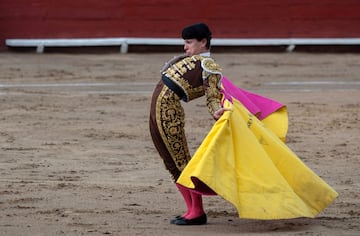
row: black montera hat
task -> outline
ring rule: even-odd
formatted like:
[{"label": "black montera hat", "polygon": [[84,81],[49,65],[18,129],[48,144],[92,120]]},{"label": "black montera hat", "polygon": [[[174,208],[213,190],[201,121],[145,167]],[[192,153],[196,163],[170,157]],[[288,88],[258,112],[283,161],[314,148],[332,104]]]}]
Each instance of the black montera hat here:
[{"label": "black montera hat", "polygon": [[211,32],[206,24],[202,23],[199,23],[195,24],[185,27],[182,32],[182,38],[185,39],[196,39],[200,41],[201,40],[205,38],[209,40],[207,41],[211,40]]}]

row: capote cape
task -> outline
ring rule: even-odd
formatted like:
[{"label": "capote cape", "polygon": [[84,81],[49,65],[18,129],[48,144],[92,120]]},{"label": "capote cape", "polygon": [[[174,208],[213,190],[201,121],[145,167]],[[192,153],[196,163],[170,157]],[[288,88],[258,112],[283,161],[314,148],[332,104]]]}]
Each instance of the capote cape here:
[{"label": "capote cape", "polygon": [[285,106],[277,102],[241,89],[237,90],[231,82],[225,78],[222,82],[224,97],[223,106],[232,109],[223,114],[216,122],[178,179],[177,183],[202,194],[216,194],[233,204],[237,208],[239,217],[251,219],[285,219],[303,217],[314,217],[335,200],[338,195],[335,191],[300,160],[289,148],[284,142],[287,129],[287,115]]}]

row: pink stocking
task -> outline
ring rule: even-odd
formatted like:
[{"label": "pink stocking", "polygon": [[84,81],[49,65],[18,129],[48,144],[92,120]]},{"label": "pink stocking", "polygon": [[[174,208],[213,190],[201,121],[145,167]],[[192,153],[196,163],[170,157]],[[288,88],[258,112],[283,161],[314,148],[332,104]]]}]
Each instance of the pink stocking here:
[{"label": "pink stocking", "polygon": [[186,203],[187,211],[186,213],[181,216],[187,218],[188,218],[188,215],[191,214],[192,206],[192,198],[191,194],[190,189],[187,188],[182,186],[183,185],[176,184],[177,187],[182,195],[185,202]]},{"label": "pink stocking", "polygon": [[188,214],[186,218],[189,219],[193,219],[202,216],[204,213],[202,197],[202,195],[194,192],[190,190],[190,193],[192,201],[192,206],[190,214]]}]

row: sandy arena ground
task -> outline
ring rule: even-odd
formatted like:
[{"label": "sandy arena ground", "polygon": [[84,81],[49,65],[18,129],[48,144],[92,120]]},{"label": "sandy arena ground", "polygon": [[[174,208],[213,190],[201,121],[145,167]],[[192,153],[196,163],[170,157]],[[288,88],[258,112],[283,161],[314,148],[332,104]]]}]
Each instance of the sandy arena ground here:
[{"label": "sandy arena ground", "polygon": [[[44,54],[0,53],[0,235],[266,235],[360,235],[360,54],[296,53],[221,53],[212,55],[222,67],[224,74],[239,86],[283,102],[288,106],[289,120],[288,146],[311,168],[339,193],[339,198],[315,219],[301,219],[270,221],[239,219],[234,207],[217,196],[205,197],[204,202],[208,215],[208,225],[182,227],[169,224],[169,219],[183,212],[185,207],[150,139],[148,128],[148,114],[151,92],[159,77],[159,71],[165,61],[172,57],[174,53],[128,54],[64,54],[52,53]],[[213,124],[201,98],[185,105],[189,146],[193,153]]]}]

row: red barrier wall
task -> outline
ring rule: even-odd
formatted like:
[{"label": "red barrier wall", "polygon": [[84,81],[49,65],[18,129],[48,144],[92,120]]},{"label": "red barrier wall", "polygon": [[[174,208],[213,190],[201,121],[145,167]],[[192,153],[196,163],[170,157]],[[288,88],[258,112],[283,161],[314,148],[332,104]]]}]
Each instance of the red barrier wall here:
[{"label": "red barrier wall", "polygon": [[179,37],[181,29],[188,24],[201,21],[208,23],[212,30],[214,38],[339,38],[360,37],[360,0],[354,0],[254,0],[244,0],[240,1],[228,0],[183,0],[177,1],[161,0],[26,0],[0,0],[0,43],[2,48],[6,38],[60,38],[133,37]]}]

